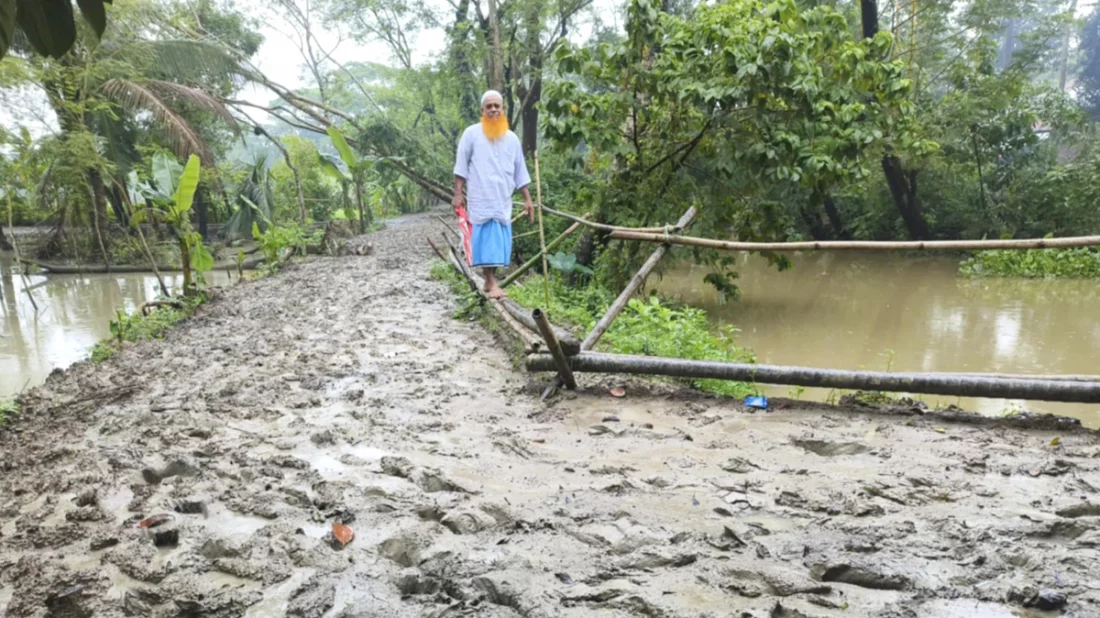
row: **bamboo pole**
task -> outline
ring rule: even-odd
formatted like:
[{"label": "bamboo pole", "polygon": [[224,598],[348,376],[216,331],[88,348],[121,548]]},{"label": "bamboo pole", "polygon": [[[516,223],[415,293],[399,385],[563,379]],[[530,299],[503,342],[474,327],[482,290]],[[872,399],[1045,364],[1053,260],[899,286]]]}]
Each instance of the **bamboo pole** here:
[{"label": "bamboo pole", "polygon": [[[614,320],[626,306],[630,299],[645,281],[652,270],[663,257],[669,247],[669,244],[663,244],[656,248],[594,327],[581,344],[581,351],[587,351],[592,349],[610,326]],[[688,226],[696,215],[695,207],[690,207],[677,222],[676,229],[682,229]]]},{"label": "bamboo pole", "polygon": [[[514,271],[506,278],[500,284],[502,288],[506,287],[517,279],[539,261],[539,256],[534,256]],[[580,223],[574,223],[561,234],[545,246],[547,251],[554,250],[570,235],[580,227]]]},{"label": "bamboo pole", "polygon": [[1024,250],[1058,248],[1074,248],[1100,246],[1100,236],[1089,236],[1035,239],[989,240],[907,241],[816,241],[794,242],[748,242],[726,241],[686,236],[620,231],[610,233],[611,238],[683,245],[730,251],[756,252],[761,251],[839,251],[862,250],[931,250],[954,251],[1007,250]]},{"label": "bamboo pole", "polygon": [[499,299],[489,299],[484,292],[470,269],[460,257],[456,248],[448,242],[450,249],[450,263],[464,278],[475,293],[489,302],[501,319],[521,341],[523,341],[528,352],[539,352],[542,342],[534,333],[527,329],[514,318]]},{"label": "bamboo pole", "polygon": [[432,241],[430,237],[425,237],[428,243],[439,258],[446,263],[449,261],[444,255],[434,242]]},{"label": "bamboo pole", "polygon": [[543,206],[541,188],[541,182],[538,155],[537,150],[533,154],[535,168],[537,197],[539,210],[538,215],[538,224],[544,279],[544,289],[546,306],[550,307],[549,276],[547,250],[545,238],[543,218]]},{"label": "bamboo pole", "polygon": [[[611,373],[657,375],[686,378],[731,380],[757,383],[958,396],[1086,403],[1100,403],[1100,383],[1067,381],[988,378],[948,373],[896,373],[824,369],[807,367],[745,364],[584,352],[570,358],[571,369],[576,372]],[[529,371],[555,371],[557,366],[552,356],[545,354],[527,356],[526,366]]]},{"label": "bamboo pole", "polygon": [[[660,233],[678,231],[679,228],[668,226],[636,228],[611,225],[590,221],[582,217],[548,207],[542,207],[546,212],[591,228],[607,232],[618,231],[641,232],[647,232]],[[521,205],[516,201],[515,205]]]},{"label": "bamboo pole", "polygon": [[555,336],[553,328],[546,316],[539,308],[532,310],[532,317],[539,329],[557,367],[559,377],[568,389],[575,390],[577,386],[567,359]]}]

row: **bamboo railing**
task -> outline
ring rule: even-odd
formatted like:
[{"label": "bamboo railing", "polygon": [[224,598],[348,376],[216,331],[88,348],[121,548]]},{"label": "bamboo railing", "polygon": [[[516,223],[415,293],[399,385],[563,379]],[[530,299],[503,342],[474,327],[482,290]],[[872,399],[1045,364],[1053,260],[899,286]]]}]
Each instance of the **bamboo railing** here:
[{"label": "bamboo railing", "polygon": [[[734,380],[755,383],[973,397],[1004,398],[1082,403],[1100,403],[1100,376],[1074,375],[1051,375],[1035,376],[983,373],[895,373],[704,361],[598,353],[591,351],[672,244],[730,251],[758,252],[900,250],[972,251],[977,250],[1022,250],[1100,246],[1100,236],[1029,239],[946,241],[853,241],[753,242],[724,241],[680,235],[696,214],[692,208],[674,225],[656,228],[628,228],[593,222],[585,218],[542,206],[546,212],[573,222],[566,231],[546,245],[546,249],[512,272],[501,285],[509,285],[581,226],[605,232],[612,239],[651,242],[660,244],[581,343],[565,330],[540,323],[546,319],[544,312],[536,308],[532,315],[510,301],[494,301],[499,313],[528,345],[527,370],[557,372],[556,382],[545,391],[544,398],[559,385],[575,388],[574,372],[639,374],[698,379]],[[463,265],[452,244],[452,263],[467,277],[474,288],[478,290],[477,275]],[[542,340],[532,344],[534,333],[542,333]],[[538,351],[542,342],[550,353]]]}]

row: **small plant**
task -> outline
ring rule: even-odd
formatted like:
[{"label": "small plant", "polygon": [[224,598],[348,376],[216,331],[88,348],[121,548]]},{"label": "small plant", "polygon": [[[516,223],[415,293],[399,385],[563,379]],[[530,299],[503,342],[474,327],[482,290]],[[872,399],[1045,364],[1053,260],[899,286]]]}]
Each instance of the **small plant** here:
[{"label": "small plant", "polygon": [[20,406],[16,398],[0,398],[0,427],[3,427],[6,423],[20,412]]},{"label": "small plant", "polygon": [[[154,177],[157,184],[155,189],[139,182],[136,173],[131,172],[130,183],[139,190],[134,192],[140,199],[134,203],[136,209],[130,224],[136,227],[147,220],[155,219],[172,227],[178,235],[185,296],[194,296],[198,291],[194,274],[212,270],[214,263],[213,255],[203,243],[202,235],[194,230],[190,221],[190,213],[201,174],[199,158],[193,153],[181,171],[178,164],[163,152],[154,157],[153,167]],[[147,204],[145,198],[150,199],[157,207]]]},{"label": "small plant", "polygon": [[308,235],[295,222],[285,226],[277,226],[270,223],[265,231],[261,231],[258,222],[253,222],[252,233],[253,237],[258,243],[268,266],[275,266],[283,261],[283,250],[292,249],[302,255],[306,255],[307,245],[310,241],[317,240],[318,231]]},{"label": "small plant", "polygon": [[891,372],[895,357],[895,351],[892,349],[887,349],[880,355],[886,357],[886,365],[885,370],[887,373]]},{"label": "small plant", "polygon": [[91,360],[98,364],[114,356],[125,342],[132,342],[162,338],[165,332],[178,323],[192,314],[194,310],[208,299],[207,295],[201,291],[195,295],[183,298],[175,305],[158,308],[145,315],[140,313],[128,314],[122,310],[116,311],[115,318],[110,321],[110,338],[96,344],[91,351]]},{"label": "small plant", "polygon": [[799,400],[804,393],[806,388],[799,386],[793,386],[788,389],[788,394],[791,398],[795,400]]}]

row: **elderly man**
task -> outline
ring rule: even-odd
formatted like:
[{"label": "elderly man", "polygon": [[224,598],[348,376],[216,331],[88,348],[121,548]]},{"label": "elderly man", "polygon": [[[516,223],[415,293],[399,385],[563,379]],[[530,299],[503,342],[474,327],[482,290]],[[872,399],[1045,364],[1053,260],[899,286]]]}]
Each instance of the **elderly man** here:
[{"label": "elderly man", "polygon": [[520,140],[509,128],[500,93],[490,89],[481,98],[482,117],[480,123],[467,127],[460,140],[454,169],[455,181],[453,204],[456,211],[468,204],[469,219],[473,226],[472,241],[472,265],[484,269],[485,291],[490,298],[500,298],[505,295],[495,276],[496,269],[508,266],[511,260],[512,246],[512,232],[511,219],[512,196],[518,189],[524,197],[524,209],[530,220],[534,217],[533,205],[527,186],[531,181],[523,156]]}]

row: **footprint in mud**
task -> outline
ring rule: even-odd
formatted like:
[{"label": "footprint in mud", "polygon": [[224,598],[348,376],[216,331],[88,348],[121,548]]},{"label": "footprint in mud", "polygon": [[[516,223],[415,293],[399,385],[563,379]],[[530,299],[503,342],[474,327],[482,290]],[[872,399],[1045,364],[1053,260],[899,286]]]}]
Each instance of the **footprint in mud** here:
[{"label": "footprint in mud", "polygon": [[792,439],[791,443],[796,446],[805,450],[823,457],[863,454],[872,451],[872,447],[866,445],[853,442],[844,442],[810,439]]}]

